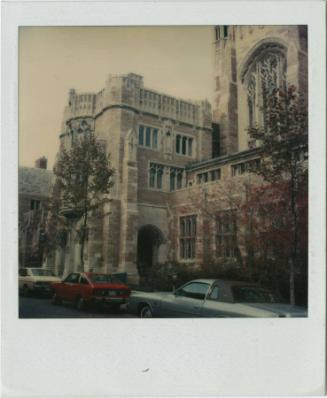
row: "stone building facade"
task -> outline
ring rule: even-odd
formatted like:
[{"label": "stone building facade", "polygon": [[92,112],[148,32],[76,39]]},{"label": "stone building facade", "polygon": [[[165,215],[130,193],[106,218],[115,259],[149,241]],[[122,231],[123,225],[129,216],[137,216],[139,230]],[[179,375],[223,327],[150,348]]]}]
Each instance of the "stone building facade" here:
[{"label": "stone building facade", "polygon": [[36,266],[42,266],[43,261],[42,238],[42,234],[44,230],[46,218],[45,209],[45,205],[51,193],[51,189],[53,182],[53,172],[47,169],[47,159],[44,157],[36,160],[34,168],[30,167],[19,167],[19,188],[18,186],[19,197],[19,267]]},{"label": "stone building facade", "polygon": [[[178,262],[190,267],[200,265],[209,258],[235,257],[234,238],[236,230],[222,237],[217,230],[217,220],[209,214],[213,207],[220,210],[230,210],[230,195],[240,195],[237,186],[249,177],[251,168],[260,166],[260,149],[249,138],[247,132],[248,127],[262,121],[261,108],[264,102],[264,89],[268,76],[279,86],[288,83],[295,84],[305,95],[307,88],[307,41],[306,28],[302,26],[217,26],[213,31],[216,55],[215,98],[213,109],[208,101],[193,102],[177,98],[145,88],[143,77],[132,73],[119,76],[109,76],[104,89],[97,93],[77,93],[73,88],[69,94],[68,104],[65,110],[59,144],[68,149],[76,137],[91,129],[105,145],[115,171],[114,184],[110,194],[111,201],[104,210],[107,215],[91,223],[86,255],[86,268],[103,272],[127,272],[130,282],[136,282],[153,264]],[[65,248],[60,249],[47,258],[47,265],[62,274],[79,269],[78,245],[71,236]],[[232,185],[235,192],[226,193]],[[259,179],[252,174],[252,181]]]},{"label": "stone building facade", "polygon": [[[105,88],[97,94],[87,93],[76,94],[75,90],[70,90],[68,106],[65,111],[60,141],[63,147],[70,148],[76,136],[90,130],[94,131],[97,136],[104,144],[111,157],[111,165],[115,169],[114,184],[110,194],[111,201],[106,211],[110,214],[90,225],[90,236],[86,255],[88,268],[109,272],[119,271],[128,273],[131,279],[137,279],[143,267],[147,267],[156,262],[173,261],[170,239],[170,198],[172,191],[186,187],[186,164],[207,160],[212,157],[212,128],[211,107],[208,101],[192,102],[180,99],[145,88],[143,84],[143,77],[131,73],[124,76],[109,76]],[[78,249],[71,236],[68,252],[64,257],[60,252],[52,259],[56,271],[65,272],[78,268]]]}]

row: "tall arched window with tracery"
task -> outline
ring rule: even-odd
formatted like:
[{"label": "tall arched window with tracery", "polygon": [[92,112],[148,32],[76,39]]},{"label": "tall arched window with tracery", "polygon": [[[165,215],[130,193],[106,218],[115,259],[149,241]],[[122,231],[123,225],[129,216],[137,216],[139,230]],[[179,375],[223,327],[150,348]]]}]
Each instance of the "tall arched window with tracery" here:
[{"label": "tall arched window with tracery", "polygon": [[[265,127],[265,117],[267,109],[268,98],[275,89],[281,88],[285,88],[286,84],[286,61],[285,52],[284,50],[272,47],[270,51],[266,48],[258,49],[248,62],[244,71],[243,72],[243,84],[244,82],[247,97],[248,117],[248,124],[249,128],[257,126]],[[255,145],[255,143],[249,141],[249,145],[250,147]]]}]

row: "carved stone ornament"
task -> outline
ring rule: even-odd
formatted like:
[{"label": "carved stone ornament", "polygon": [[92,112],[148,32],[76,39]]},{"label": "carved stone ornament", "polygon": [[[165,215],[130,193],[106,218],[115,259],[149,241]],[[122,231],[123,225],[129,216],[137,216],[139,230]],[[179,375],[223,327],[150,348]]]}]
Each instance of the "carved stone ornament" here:
[{"label": "carved stone ornament", "polygon": [[163,131],[164,149],[164,151],[167,155],[167,153],[172,153],[172,136],[173,126],[171,121],[169,120],[168,120],[164,122]]},{"label": "carved stone ornament", "polygon": [[128,160],[132,161],[136,161],[137,149],[137,137],[136,130],[134,129],[130,129],[127,134],[125,140],[125,148],[127,143],[127,150]]},{"label": "carved stone ornament", "polygon": [[77,133],[81,134],[82,133],[90,133],[92,129],[90,123],[85,119],[78,119],[76,120],[72,120],[67,123],[67,130],[69,134],[73,134]]}]

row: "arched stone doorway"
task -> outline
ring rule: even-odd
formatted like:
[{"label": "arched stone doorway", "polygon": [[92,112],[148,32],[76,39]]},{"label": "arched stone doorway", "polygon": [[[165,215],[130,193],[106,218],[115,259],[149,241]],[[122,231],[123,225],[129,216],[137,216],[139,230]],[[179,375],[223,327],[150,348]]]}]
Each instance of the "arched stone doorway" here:
[{"label": "arched stone doorway", "polygon": [[160,229],[155,226],[151,225],[146,225],[141,227],[138,233],[137,248],[137,260],[138,272],[141,277],[146,276],[151,267],[157,263],[158,263],[158,254],[160,245],[164,243],[164,237]]}]

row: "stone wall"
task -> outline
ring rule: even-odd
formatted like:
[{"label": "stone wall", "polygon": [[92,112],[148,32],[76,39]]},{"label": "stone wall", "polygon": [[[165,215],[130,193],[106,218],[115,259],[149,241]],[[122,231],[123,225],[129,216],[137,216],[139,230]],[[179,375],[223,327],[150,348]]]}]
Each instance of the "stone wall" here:
[{"label": "stone wall", "polygon": [[[172,212],[172,222],[170,231],[172,245],[173,243],[174,260],[187,265],[201,265],[205,262],[215,262],[220,258],[216,256],[217,249],[216,244],[217,228],[216,217],[219,212],[234,209],[238,211],[245,198],[247,184],[254,186],[263,184],[261,177],[251,173],[245,173],[242,175],[232,177],[230,173],[230,163],[220,165],[222,172],[222,179],[200,184],[195,183],[190,187],[171,193],[170,208]],[[196,254],[194,259],[185,260],[179,256],[180,218],[189,215],[195,215],[197,220],[196,245]],[[245,244],[244,239],[245,234],[239,230],[238,233],[238,243],[241,253],[244,253]],[[205,169],[200,171],[205,173]]]}]

